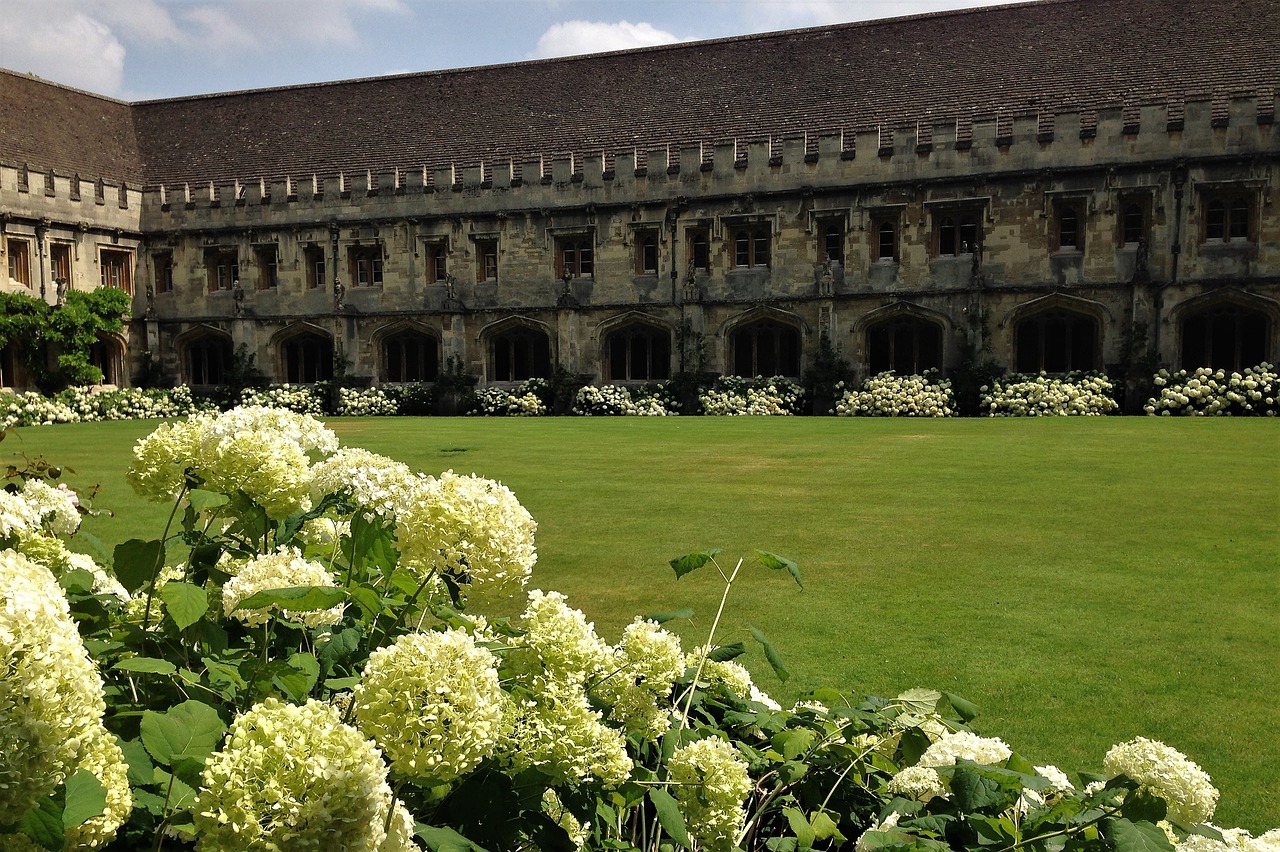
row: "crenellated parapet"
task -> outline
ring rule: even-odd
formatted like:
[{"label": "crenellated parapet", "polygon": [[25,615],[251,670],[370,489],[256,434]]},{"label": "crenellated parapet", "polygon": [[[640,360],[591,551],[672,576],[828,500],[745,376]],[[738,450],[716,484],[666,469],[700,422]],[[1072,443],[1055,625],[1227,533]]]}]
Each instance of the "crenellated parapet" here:
[{"label": "crenellated parapet", "polygon": [[743,138],[683,142],[628,150],[539,154],[493,162],[477,162],[432,169],[424,166],[266,177],[253,180],[148,186],[142,193],[144,227],[171,229],[216,223],[223,227],[252,225],[254,221],[375,216],[480,214],[590,205],[664,203],[673,198],[780,194],[856,186],[919,185],[1028,174],[1053,174],[1235,158],[1267,160],[1280,155],[1280,134],[1275,127],[1275,92],[1228,97],[1192,97],[1147,103],[1114,103],[1047,112],[1027,108],[936,120],[924,118],[910,125],[841,128]]}]

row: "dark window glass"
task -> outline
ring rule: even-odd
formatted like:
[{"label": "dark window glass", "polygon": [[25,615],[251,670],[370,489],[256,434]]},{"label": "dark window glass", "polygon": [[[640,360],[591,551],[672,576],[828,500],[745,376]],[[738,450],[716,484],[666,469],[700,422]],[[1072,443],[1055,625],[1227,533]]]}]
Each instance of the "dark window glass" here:
[{"label": "dark window glass", "polygon": [[1203,367],[1236,371],[1271,361],[1268,350],[1269,326],[1267,317],[1262,313],[1234,305],[1228,305],[1194,314],[1182,323],[1182,364],[1184,369]]},{"label": "dark window glass", "polygon": [[495,381],[521,381],[531,378],[545,378],[550,376],[550,349],[548,337],[545,333],[531,328],[521,327],[496,335],[492,341],[491,379]]},{"label": "dark window glass", "polygon": [[315,334],[302,334],[288,339],[281,345],[284,365],[286,382],[304,384],[330,380],[333,376],[333,347],[331,339]]},{"label": "dark window glass", "polygon": [[608,360],[610,369],[609,378],[614,381],[637,380],[664,380],[670,378],[670,357],[671,347],[670,336],[666,331],[650,326],[641,324],[626,327],[609,334],[606,344]]},{"label": "dark window glass", "polygon": [[383,344],[384,380],[390,382],[422,382],[433,381],[437,378],[439,365],[437,340],[430,335],[413,332],[405,332],[384,339]]},{"label": "dark window glass", "polygon": [[900,375],[920,374],[927,370],[941,367],[941,328],[937,324],[914,318],[899,318],[874,325],[867,331],[868,368],[871,375],[891,370]]},{"label": "dark window glass", "polygon": [[763,376],[768,377],[776,376],[799,377],[800,335],[795,327],[772,320],[765,320],[748,325],[737,330],[732,335],[735,374],[747,377]]},{"label": "dark window glass", "polygon": [[1026,318],[1018,324],[1016,332],[1016,370],[1025,373],[1037,373],[1042,371],[1052,373],[1097,369],[1097,321],[1091,317],[1066,311],[1052,311]]}]

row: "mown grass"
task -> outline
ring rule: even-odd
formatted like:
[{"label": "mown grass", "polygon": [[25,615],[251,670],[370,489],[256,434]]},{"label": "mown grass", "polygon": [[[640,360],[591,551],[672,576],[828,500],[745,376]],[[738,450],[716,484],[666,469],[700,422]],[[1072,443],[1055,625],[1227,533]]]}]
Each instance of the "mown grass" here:
[{"label": "mown grass", "polygon": [[[1097,771],[1109,745],[1139,734],[1167,741],[1201,763],[1224,792],[1216,822],[1260,831],[1280,824],[1280,714],[1274,693],[1280,658],[1280,431],[1273,421],[1127,418],[945,421],[725,418],[402,419],[332,420],[344,442],[391,455],[430,473],[448,468],[498,478],[511,487],[540,524],[536,586],[562,590],[611,637],[636,614],[693,606],[698,615],[680,628],[690,642],[704,640],[722,586],[708,569],[676,582],[666,561],[694,549],[722,547],[725,566],[759,546],[798,561],[807,588],[757,566],[735,587],[720,639],[748,641],[747,625],[761,627],[782,653],[794,676],[780,685],[758,654],[751,663],[761,685],[785,701],[819,684],[888,695],[919,684],[957,692],[981,706],[977,729],[1005,739],[1036,762]],[[168,508],[139,502],[122,482],[130,445],[154,424],[104,423],[25,429],[0,445],[4,456],[41,453],[76,468],[74,483],[101,482],[99,503],[117,514],[85,525],[108,544],[159,530]]]}]

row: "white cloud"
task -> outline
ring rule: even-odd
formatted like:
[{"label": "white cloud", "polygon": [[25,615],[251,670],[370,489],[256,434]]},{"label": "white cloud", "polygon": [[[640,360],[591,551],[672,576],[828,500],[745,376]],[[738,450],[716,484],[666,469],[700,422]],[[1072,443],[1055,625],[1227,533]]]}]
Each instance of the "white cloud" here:
[{"label": "white cloud", "polygon": [[544,32],[530,58],[543,58],[585,54],[675,43],[684,40],[669,32],[661,30],[646,22],[631,23],[626,20],[613,23],[571,20],[554,24]]},{"label": "white cloud", "polygon": [[1022,0],[983,0],[979,3],[974,0],[736,0],[734,7],[739,10],[745,31],[757,32],[818,26],[829,24],[906,16],[983,5],[998,5]]},{"label": "white cloud", "polygon": [[53,81],[106,94],[118,93],[122,85],[126,49],[109,27],[96,17],[76,9],[76,4],[18,1],[6,6],[0,27],[0,63],[9,69],[23,73],[29,72]]}]

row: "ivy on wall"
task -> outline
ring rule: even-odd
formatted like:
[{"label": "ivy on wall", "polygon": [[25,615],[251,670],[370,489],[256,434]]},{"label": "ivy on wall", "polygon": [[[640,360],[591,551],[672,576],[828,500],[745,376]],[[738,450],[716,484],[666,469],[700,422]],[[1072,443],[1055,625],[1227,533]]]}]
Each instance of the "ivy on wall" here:
[{"label": "ivy on wall", "polygon": [[34,384],[46,393],[72,385],[98,384],[104,380],[103,372],[92,363],[92,349],[102,335],[122,331],[132,298],[120,289],[102,288],[89,292],[69,291],[63,305],[53,307],[43,300],[19,294],[0,293],[0,346],[12,344],[15,357],[27,370]]}]

